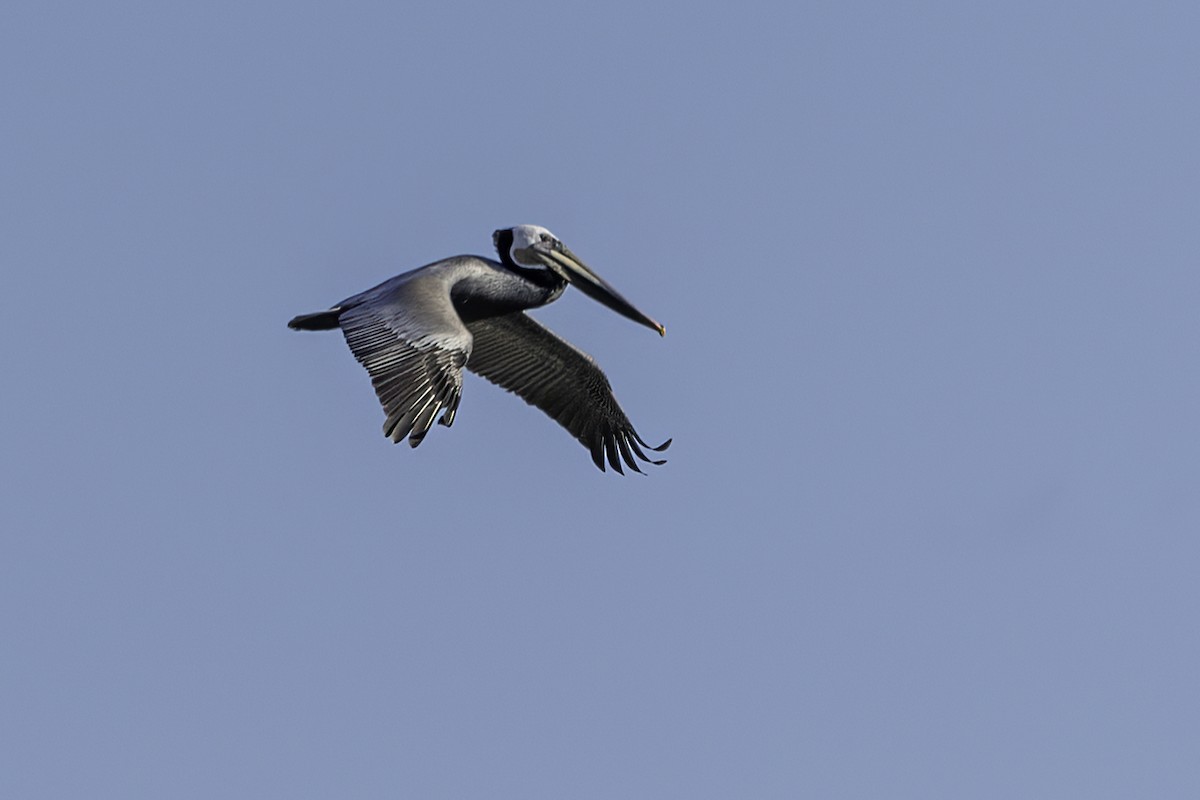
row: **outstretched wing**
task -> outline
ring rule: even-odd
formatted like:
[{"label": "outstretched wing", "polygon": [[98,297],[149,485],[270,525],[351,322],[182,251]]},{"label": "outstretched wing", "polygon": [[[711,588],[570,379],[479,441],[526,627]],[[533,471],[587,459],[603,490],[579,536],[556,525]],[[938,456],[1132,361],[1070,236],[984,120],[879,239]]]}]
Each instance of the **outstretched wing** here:
[{"label": "outstretched wing", "polygon": [[637,433],[614,397],[609,382],[594,360],[522,312],[467,322],[475,343],[466,364],[468,369],[523,398],[526,402],[539,408],[561,425],[590,450],[595,463],[603,472],[606,458],[616,471],[623,474],[621,460],[635,471],[641,472],[635,457],[653,464],[666,463],[647,456],[640,447],[661,451],[669,447],[670,439],[657,447],[650,447]]},{"label": "outstretched wing", "polygon": [[358,361],[367,369],[386,416],[383,433],[397,443],[407,435],[410,446],[418,447],[442,409],[441,425],[452,425],[461,396],[462,368],[471,353],[472,337],[453,307],[445,273],[433,270],[410,273],[340,304],[348,308],[337,319],[348,344]]}]

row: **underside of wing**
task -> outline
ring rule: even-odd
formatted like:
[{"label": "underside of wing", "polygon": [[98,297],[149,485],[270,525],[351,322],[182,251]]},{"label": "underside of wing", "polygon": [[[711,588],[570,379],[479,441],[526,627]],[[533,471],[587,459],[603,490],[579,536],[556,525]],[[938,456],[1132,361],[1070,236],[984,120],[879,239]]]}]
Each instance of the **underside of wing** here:
[{"label": "underside of wing", "polygon": [[515,313],[470,322],[466,325],[473,337],[473,347],[466,364],[469,370],[518,395],[550,416],[589,449],[597,466],[603,471],[606,459],[617,472],[623,474],[622,461],[636,472],[641,472],[637,459],[654,464],[666,463],[647,456],[642,447],[660,452],[669,446],[671,440],[652,448],[637,433],[614,397],[610,384],[594,360],[522,312]]},{"label": "underside of wing", "polygon": [[412,448],[419,445],[441,411],[440,424],[451,426],[461,397],[462,368],[471,351],[471,336],[454,310],[447,287],[437,274],[415,277],[398,286],[356,298],[356,302],[340,315],[339,322],[348,344],[357,359],[367,370],[387,417],[383,427],[384,434],[397,443],[406,436]]}]

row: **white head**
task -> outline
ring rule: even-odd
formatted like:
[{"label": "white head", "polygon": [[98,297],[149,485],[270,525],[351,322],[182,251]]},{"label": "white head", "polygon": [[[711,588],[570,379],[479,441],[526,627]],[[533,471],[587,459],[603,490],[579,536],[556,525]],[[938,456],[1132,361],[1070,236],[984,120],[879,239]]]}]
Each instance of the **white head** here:
[{"label": "white head", "polygon": [[514,263],[522,266],[545,269],[545,262],[535,257],[532,247],[539,244],[543,248],[552,248],[557,244],[561,245],[557,237],[544,227],[533,225],[519,225],[512,228],[498,230],[493,233],[493,243],[502,259],[507,255]]},{"label": "white head", "polygon": [[664,328],[634,307],[594,272],[546,228],[534,225],[520,225],[512,228],[496,230],[493,235],[493,241],[501,260],[510,268],[516,265],[518,272],[526,268],[534,268],[552,273],[594,299],[633,320],[664,334]]}]

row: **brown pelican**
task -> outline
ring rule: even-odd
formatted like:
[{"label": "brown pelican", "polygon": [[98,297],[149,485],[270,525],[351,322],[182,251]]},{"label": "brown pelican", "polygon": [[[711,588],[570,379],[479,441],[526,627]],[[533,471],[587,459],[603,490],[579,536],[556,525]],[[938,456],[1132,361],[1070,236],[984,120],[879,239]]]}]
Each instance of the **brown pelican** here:
[{"label": "brown pelican", "polygon": [[649,458],[641,447],[661,453],[671,440],[653,448],[639,436],[615,399],[608,380],[593,359],[528,316],[524,310],[548,304],[562,295],[568,283],[623,315],[664,335],[665,328],[635,308],[544,228],[530,224],[494,231],[493,239],[500,261],[469,255],[443,259],[395,277],[323,311],[294,317],[288,324],[293,330],[341,329],[356,359],[367,369],[385,413],[384,434],[397,443],[407,435],[410,446],[418,447],[441,411],[440,425],[452,425],[460,401],[463,366],[544,411],[590,450],[594,462],[603,472],[606,462],[623,475],[622,461],[640,474],[637,459],[658,465],[666,462]]}]

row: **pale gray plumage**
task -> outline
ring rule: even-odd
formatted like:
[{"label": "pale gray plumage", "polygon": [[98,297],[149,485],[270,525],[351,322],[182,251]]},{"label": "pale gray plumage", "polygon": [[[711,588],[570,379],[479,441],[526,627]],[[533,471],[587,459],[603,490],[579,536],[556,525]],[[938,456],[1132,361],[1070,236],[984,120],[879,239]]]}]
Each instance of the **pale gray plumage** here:
[{"label": "pale gray plumage", "polygon": [[606,462],[622,473],[622,462],[639,473],[638,459],[660,465],[641,449],[665,450],[671,440],[653,449],[639,436],[613,396],[609,382],[593,359],[527,316],[523,311],[558,299],[568,282],[621,313],[662,333],[663,327],[634,308],[542,227],[520,226],[493,234],[501,262],[474,256],[454,257],[405,273],[324,311],[295,317],[288,325],[294,329],[321,330],[340,327],[355,357],[367,369],[386,416],[383,431],[395,443],[406,437],[413,448],[419,445],[440,413],[439,424],[452,425],[461,398],[463,365],[544,411],[589,449],[597,466],[604,471]]}]

